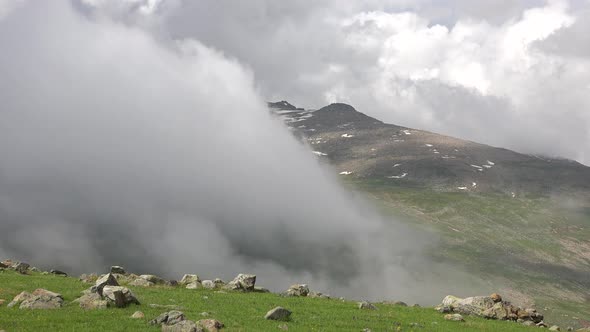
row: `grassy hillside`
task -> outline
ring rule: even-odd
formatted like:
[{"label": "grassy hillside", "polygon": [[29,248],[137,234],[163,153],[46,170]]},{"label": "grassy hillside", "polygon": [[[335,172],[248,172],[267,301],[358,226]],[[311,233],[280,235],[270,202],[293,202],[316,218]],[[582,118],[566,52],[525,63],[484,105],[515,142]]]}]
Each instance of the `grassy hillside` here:
[{"label": "grassy hillside", "polygon": [[396,185],[389,181],[367,180],[357,180],[347,182],[354,188],[365,192],[381,209],[385,215],[404,220],[440,235],[441,243],[430,252],[434,259],[465,268],[474,275],[487,280],[504,293],[512,294],[518,300],[536,304],[537,308],[544,310],[548,321],[569,324],[575,322],[583,324],[585,319],[590,321],[590,203],[580,199],[573,199],[541,197],[511,197],[503,194],[456,192],[439,192],[426,188],[413,188]]},{"label": "grassy hillside", "polygon": [[[172,305],[180,306],[189,320],[200,320],[202,311],[210,313],[209,318],[215,318],[224,323],[226,331],[280,331],[279,326],[287,325],[289,331],[360,331],[366,328],[377,331],[529,331],[536,328],[525,327],[512,322],[490,321],[473,317],[466,317],[466,322],[444,321],[443,316],[431,308],[406,307],[384,304],[376,304],[379,310],[359,310],[356,302],[333,299],[282,297],[276,294],[266,293],[222,293],[210,290],[191,290],[178,287],[130,287],[142,304],[138,306],[134,305],[123,309],[112,308],[101,310],[84,311],[76,303],[68,303],[80,296],[80,292],[90,286],[76,279],[35,273],[25,276],[7,270],[0,272],[0,298],[10,301],[13,297],[22,291],[32,291],[37,288],[44,288],[62,294],[67,304],[62,309],[48,310],[21,310],[15,307],[9,309],[5,304],[0,307],[0,328],[8,332],[19,331],[157,331],[161,329],[149,325],[147,322],[168,309],[150,307],[149,304]],[[264,313],[276,306],[282,306],[293,311],[290,321],[284,322],[270,321],[263,319]],[[145,313],[145,319],[135,319],[129,318],[137,309]]]}]

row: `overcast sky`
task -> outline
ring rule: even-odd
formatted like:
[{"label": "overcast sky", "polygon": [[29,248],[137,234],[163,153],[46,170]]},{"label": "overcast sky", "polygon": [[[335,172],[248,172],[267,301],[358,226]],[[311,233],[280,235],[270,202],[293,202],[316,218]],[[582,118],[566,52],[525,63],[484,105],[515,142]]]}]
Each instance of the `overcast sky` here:
[{"label": "overcast sky", "polygon": [[299,106],[316,108],[335,101],[350,103],[359,110],[387,122],[424,129],[529,153],[559,156],[590,164],[590,34],[590,1],[584,0],[482,0],[367,0],[363,1],[303,0],[284,1],[264,0],[239,1],[231,0],[129,0],[125,1],[81,0],[89,7],[132,25],[144,27],[163,40],[193,38],[237,60],[252,71],[261,94],[269,100],[286,99]]}]

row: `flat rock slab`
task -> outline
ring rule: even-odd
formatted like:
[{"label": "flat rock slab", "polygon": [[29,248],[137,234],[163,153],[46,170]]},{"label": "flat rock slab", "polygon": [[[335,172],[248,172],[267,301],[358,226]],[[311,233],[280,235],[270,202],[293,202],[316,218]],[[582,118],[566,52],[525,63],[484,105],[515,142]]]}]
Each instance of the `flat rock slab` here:
[{"label": "flat rock slab", "polygon": [[277,307],[267,312],[265,316],[265,319],[270,320],[287,320],[290,316],[292,312],[282,307]]}]

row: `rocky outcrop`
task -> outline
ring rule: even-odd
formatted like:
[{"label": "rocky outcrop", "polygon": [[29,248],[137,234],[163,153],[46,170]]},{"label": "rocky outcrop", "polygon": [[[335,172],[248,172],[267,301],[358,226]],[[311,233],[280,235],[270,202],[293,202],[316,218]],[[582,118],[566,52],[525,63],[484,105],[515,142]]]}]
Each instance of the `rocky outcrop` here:
[{"label": "rocky outcrop", "polygon": [[543,322],[543,315],[539,313],[533,308],[523,308],[512,305],[509,301],[504,301],[499,294],[495,293],[489,296],[480,296],[470,297],[462,299],[451,295],[445,297],[440,305],[434,308],[440,312],[447,314],[453,314],[472,315],[482,317],[489,319],[516,321],[523,323],[530,322],[530,325],[538,324]]},{"label": "rocky outcrop", "polygon": [[117,280],[113,274],[109,273],[104,275],[103,275],[96,280],[95,284],[91,289],[92,292],[95,292],[102,296],[102,291],[105,286],[119,286],[119,284]]},{"label": "rocky outcrop", "polygon": [[310,291],[308,285],[306,284],[294,284],[289,287],[284,293],[284,295],[289,296],[301,297],[305,297],[309,295]]},{"label": "rocky outcrop", "polygon": [[135,304],[139,305],[140,303],[134,295],[128,288],[119,286],[106,286],[103,288],[102,295],[103,299],[108,301],[110,305],[120,308],[126,307],[130,304]]}]

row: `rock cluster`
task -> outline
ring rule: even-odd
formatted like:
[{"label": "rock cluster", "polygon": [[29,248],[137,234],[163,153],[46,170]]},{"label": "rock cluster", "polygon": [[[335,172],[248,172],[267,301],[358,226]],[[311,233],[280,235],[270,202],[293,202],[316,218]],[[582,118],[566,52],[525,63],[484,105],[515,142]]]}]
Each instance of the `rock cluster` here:
[{"label": "rock cluster", "polygon": [[15,271],[21,274],[26,274],[30,271],[28,270],[34,269],[27,263],[9,260],[5,260],[5,261],[0,262],[0,268],[5,269],[10,269]]},{"label": "rock cluster", "polygon": [[12,307],[20,304],[19,309],[57,309],[62,307],[64,303],[62,295],[60,294],[43,289],[37,289],[31,293],[29,293],[24,291],[17,295],[8,305],[8,307]]},{"label": "rock cluster", "polygon": [[248,274],[240,274],[234,278],[234,279],[224,286],[224,288],[229,290],[249,292],[255,291],[256,275]]},{"label": "rock cluster", "polygon": [[83,296],[73,301],[79,303],[80,307],[87,309],[103,309],[112,306],[120,308],[126,307],[130,304],[141,304],[138,300],[128,288],[120,286],[114,274],[109,273],[99,277],[91,288],[85,291]]},{"label": "rock cluster", "polygon": [[544,316],[533,308],[524,308],[513,305],[509,301],[504,301],[499,294],[495,293],[489,296],[477,296],[465,298],[460,298],[450,295],[445,297],[440,305],[434,308],[440,312],[446,314],[445,319],[449,314],[472,315],[482,317],[489,319],[516,321],[528,325],[546,326],[543,320]]}]

